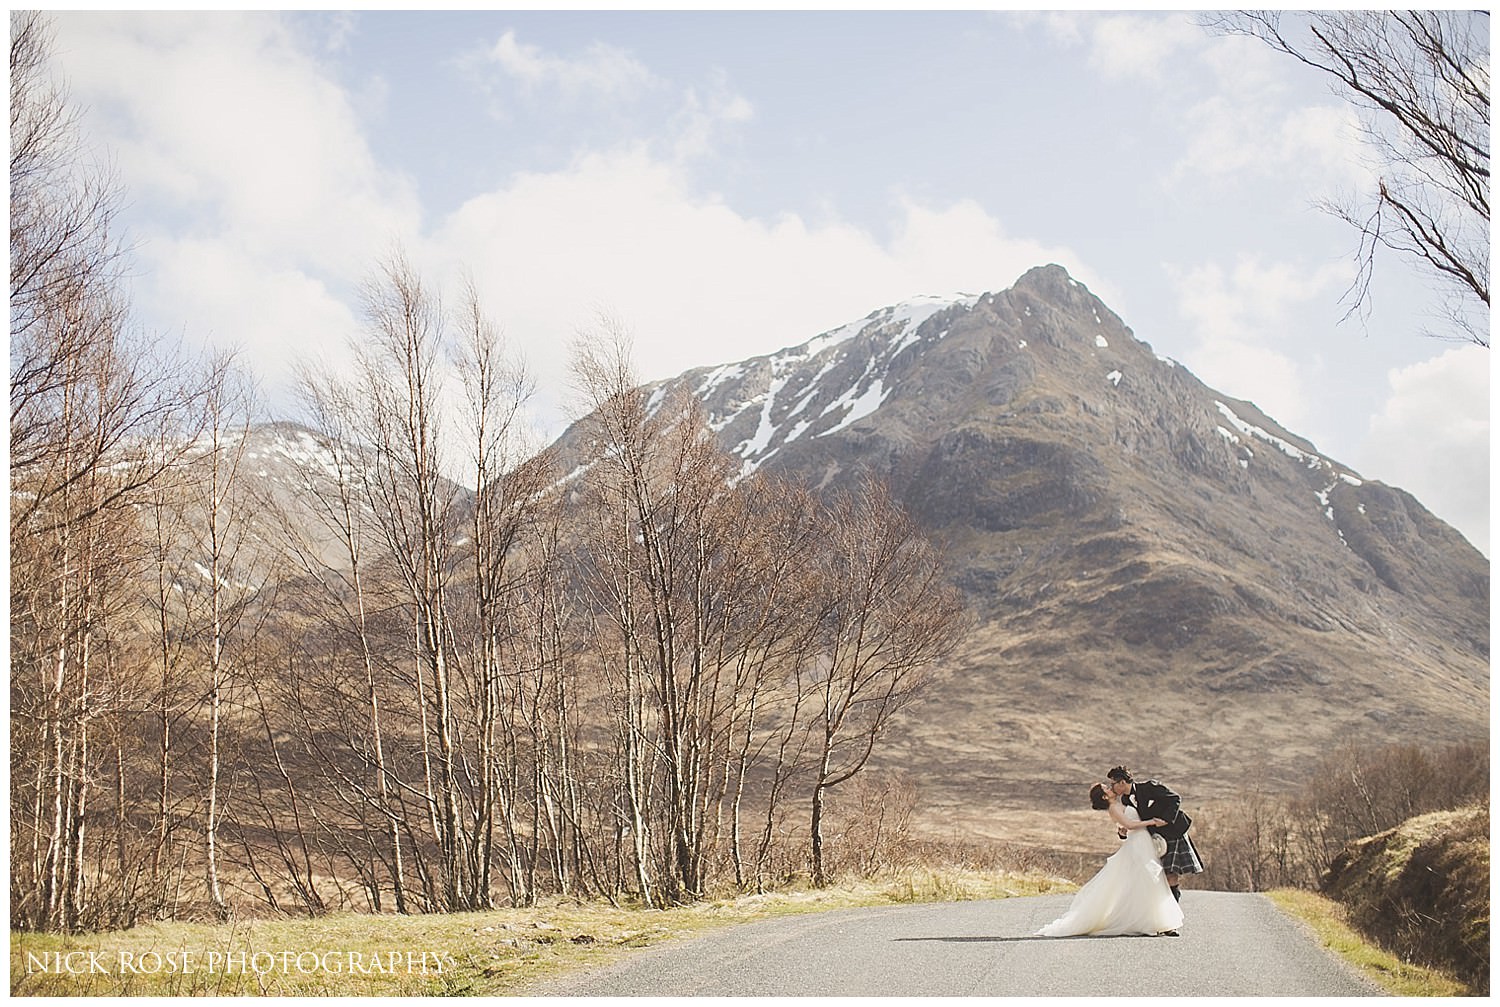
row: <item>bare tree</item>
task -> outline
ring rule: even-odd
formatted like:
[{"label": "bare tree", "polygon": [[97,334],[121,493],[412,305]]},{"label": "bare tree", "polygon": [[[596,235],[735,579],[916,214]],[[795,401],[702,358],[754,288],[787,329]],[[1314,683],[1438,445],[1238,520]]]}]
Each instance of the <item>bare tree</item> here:
[{"label": "bare tree", "polygon": [[[158,477],[181,453],[161,453],[162,441],[151,436],[164,430],[190,438],[197,431],[183,428],[186,410],[201,400],[182,367],[151,340],[130,331],[119,279],[124,253],[111,228],[122,195],[106,173],[90,161],[67,93],[49,78],[50,27],[44,15],[31,11],[11,13],[11,426],[10,463],[13,482],[26,481],[26,492],[13,495],[12,527],[25,526],[32,513],[79,482],[91,478],[107,457],[113,477],[90,506],[95,510],[110,507]],[[86,437],[79,426],[87,421],[93,426]]]},{"label": "bare tree", "polygon": [[1469,342],[1488,346],[1489,270],[1489,11],[1420,11],[1242,12],[1208,17],[1204,23],[1214,31],[1252,36],[1330,77],[1335,89],[1364,113],[1364,132],[1381,174],[1376,191],[1359,202],[1327,203],[1324,208],[1354,226],[1360,234],[1359,273],[1352,290],[1352,312],[1367,304],[1377,248],[1381,247],[1418,261],[1455,294],[1449,305],[1450,320]]},{"label": "bare tree", "polygon": [[[821,504],[808,488],[759,473],[737,484],[735,525],[741,530],[731,543],[735,555],[726,565],[733,578],[724,595],[731,601],[718,614],[732,623],[721,636],[734,656],[722,659],[734,669],[730,731],[734,739],[726,752],[730,814],[730,855],[737,887],[763,890],[776,817],[782,810],[789,779],[803,768],[813,719],[806,714],[812,706],[806,686],[819,641],[817,581],[814,559],[820,534]],[[743,831],[748,805],[757,798],[764,803],[758,841],[748,849]]]},{"label": "bare tree", "polygon": [[[404,912],[406,851],[429,907],[451,910],[489,907],[497,881],[509,885],[512,901],[531,901],[536,870],[534,718],[540,714],[531,688],[557,668],[541,658],[524,624],[528,603],[522,585],[542,574],[520,556],[535,516],[543,508],[551,461],[545,452],[530,452],[522,421],[530,383],[504,355],[496,326],[486,317],[471,281],[458,311],[450,313],[399,251],[384,261],[364,291],[368,339],[358,347],[354,380],[310,377],[305,383],[319,433],[334,455],[335,487],[314,492],[316,510],[336,541],[340,570],[325,569],[314,548],[296,546],[305,575],[352,633],[369,709],[369,738],[317,752],[332,795],[355,795],[349,807],[378,808],[390,826],[389,849],[398,905]],[[386,635],[404,618],[409,663],[377,675],[376,650],[403,646]],[[373,762],[374,788],[357,783],[345,763],[366,756]],[[376,594],[389,598],[381,629],[372,625],[365,603]],[[422,822],[398,810],[404,796],[418,796]],[[400,768],[414,745],[416,784]],[[475,482],[474,495],[462,493],[456,477]],[[451,394],[461,378],[464,396]]]},{"label": "bare tree", "polygon": [[[714,773],[724,755],[726,714],[734,705],[725,676],[724,622],[714,616],[727,580],[726,551],[734,514],[732,480],[739,466],[716,442],[698,405],[687,400],[651,401],[633,377],[624,330],[606,325],[605,331],[578,343],[574,369],[587,400],[592,464],[584,480],[592,505],[589,582],[610,625],[597,634],[606,671],[615,681],[628,831],[634,839],[637,876],[647,901],[694,899],[704,890],[710,834],[708,810],[716,801]],[[652,813],[660,783],[660,816]]]},{"label": "bare tree", "polygon": [[253,507],[242,469],[252,417],[248,386],[239,381],[228,360],[215,369],[220,377],[210,388],[208,398],[208,428],[194,467],[201,468],[201,537],[194,543],[204,561],[196,565],[206,583],[207,611],[205,668],[207,675],[205,690],[208,713],[208,759],[204,789],[204,858],[207,898],[218,919],[228,919],[229,910],[222,893],[219,863],[219,829],[222,815],[224,706],[235,678],[230,649],[242,616],[260,587],[258,575],[250,569],[257,559],[241,551],[246,541],[248,515]]},{"label": "bare tree", "polygon": [[765,824],[752,866],[760,883],[784,789],[810,750],[814,767],[812,815],[815,877],[823,883],[821,821],[827,793],[862,770],[889,720],[921,689],[928,668],[951,642],[959,614],[954,591],[942,583],[936,554],[884,492],[874,484],[822,506],[810,495],[762,475],[742,482],[740,460],[719,445],[696,399],[640,387],[630,371],[628,341],[618,327],[581,344],[575,364],[590,412],[583,431],[588,461],[578,480],[592,518],[584,583],[594,592],[598,646],[618,718],[624,829],[632,839],[638,883],[649,901],[700,898],[709,880],[710,864],[726,844],[740,885],[750,881],[740,828],[751,781],[765,804]]},{"label": "bare tree", "polygon": [[[13,792],[12,821],[13,919],[21,926],[68,929],[118,914],[100,908],[87,888],[90,806],[108,775],[97,734],[99,725],[121,715],[131,669],[124,663],[133,572],[146,560],[136,507],[149,487],[176,463],[201,424],[202,388],[183,363],[131,330],[117,272],[122,252],[109,231],[118,196],[102,172],[86,161],[71,104],[48,77],[48,25],[40,15],[17,11],[11,19],[11,544]],[[119,725],[111,724],[105,738],[119,738]],[[116,766],[114,791],[124,785]]]},{"label": "bare tree", "polygon": [[544,840],[553,884],[562,895],[591,889],[611,898],[619,886],[610,881],[605,852],[612,829],[600,826],[601,817],[613,825],[613,816],[602,816],[589,798],[610,789],[589,767],[591,754],[584,737],[596,691],[585,686],[585,677],[576,673],[576,658],[583,648],[573,625],[579,605],[569,590],[563,558],[562,532],[565,497],[555,493],[528,529],[522,549],[530,575],[522,582],[519,617],[529,629],[531,675],[527,686],[532,714],[527,718],[534,754],[533,831],[538,848]]},{"label": "bare tree", "polygon": [[[533,388],[525,370],[504,354],[499,331],[485,313],[472,278],[466,282],[457,324],[462,334],[456,358],[466,391],[468,451],[475,491],[467,550],[472,561],[465,652],[468,657],[469,704],[474,711],[477,773],[472,814],[476,841],[469,860],[474,889],[489,892],[494,867],[497,831],[501,833],[505,858],[504,872],[514,904],[531,903],[535,897],[533,874],[539,833],[535,821],[535,749],[521,751],[522,737],[531,738],[538,709],[526,683],[545,684],[526,670],[536,664],[519,623],[521,582],[532,575],[518,559],[522,537],[538,512],[553,467],[549,453],[536,451],[525,435],[525,407]],[[522,809],[529,802],[534,810],[528,837],[521,833]]]},{"label": "bare tree", "polygon": [[1294,794],[1261,794],[1204,811],[1195,827],[1203,831],[1198,843],[1213,866],[1217,885],[1227,890],[1255,891],[1287,886],[1317,888],[1351,842],[1392,829],[1408,819],[1434,811],[1455,809],[1486,801],[1489,790],[1487,743],[1455,744],[1442,749],[1404,744],[1379,745],[1351,743],[1330,751],[1312,767],[1306,783]]},{"label": "bare tree", "polygon": [[191,730],[191,719],[198,706],[191,671],[195,661],[189,650],[189,627],[202,617],[194,608],[198,594],[185,591],[193,560],[180,540],[187,523],[187,493],[180,480],[162,479],[151,487],[143,517],[151,575],[146,603],[153,635],[154,690],[146,735],[155,739],[153,830],[147,859],[149,902],[147,910],[158,915],[167,915],[173,902],[172,889],[183,880],[174,876],[174,851],[179,825],[192,819],[182,806],[177,784],[180,739]]},{"label": "bare tree", "polygon": [[930,679],[931,666],[952,647],[963,615],[956,591],[943,580],[940,557],[880,482],[866,481],[857,491],[834,494],[823,516],[824,534],[821,552],[820,665],[814,687],[819,707],[815,731],[817,759],[811,797],[811,845],[813,882],[827,884],[822,829],[828,792],[863,770],[881,733],[899,711],[911,704]]},{"label": "bare tree", "polygon": [[[111,235],[111,226],[121,196],[112,179],[90,162],[78,126],[78,113],[64,89],[49,76],[51,25],[39,11],[13,11],[10,16],[10,233],[12,413],[12,457],[23,463],[42,448],[34,445],[49,432],[39,419],[51,410],[30,408],[33,399],[53,397],[66,381],[67,362],[78,355],[88,343],[91,331],[85,326],[60,327],[54,320],[67,304],[81,301],[112,301],[106,294],[117,278],[122,251]],[[17,425],[17,414],[35,414],[38,421]]]},{"label": "bare tree", "polygon": [[[311,420],[321,437],[331,464],[331,483],[309,481],[299,489],[321,526],[333,536],[341,563],[324,563],[316,546],[301,539],[289,528],[291,548],[328,604],[337,608],[353,639],[362,676],[368,717],[370,763],[374,778],[376,812],[383,818],[389,843],[389,872],[396,912],[408,913],[402,834],[403,816],[395,792],[398,782],[386,752],[388,730],[379,687],[375,644],[370,623],[366,564],[370,540],[378,534],[366,502],[367,452],[358,444],[350,428],[359,412],[349,398],[351,388],[327,375],[306,372],[300,384]],[[371,896],[376,910],[380,907],[378,885]]]},{"label": "bare tree", "polygon": [[459,756],[450,639],[449,583],[451,576],[456,487],[444,475],[441,354],[446,338],[442,307],[399,251],[386,260],[377,277],[366,283],[364,298],[370,340],[361,356],[361,396],[369,405],[362,437],[378,454],[369,483],[390,554],[411,598],[413,676],[421,721],[422,752],[430,824],[440,850],[440,903],[451,910],[486,906],[489,895],[467,889],[463,868],[470,836],[462,829]]},{"label": "bare tree", "polygon": [[580,560],[578,575],[592,623],[587,634],[604,677],[610,682],[609,698],[615,718],[620,805],[616,837],[629,836],[635,884],[647,906],[655,906],[658,892],[652,853],[654,842],[652,807],[653,753],[657,744],[646,700],[645,670],[640,662],[638,584],[632,568],[634,515],[632,487],[644,470],[646,445],[654,430],[633,370],[628,333],[607,319],[601,332],[591,334],[574,347],[573,371],[591,429],[589,478],[573,491],[584,502],[587,519],[585,554]]}]

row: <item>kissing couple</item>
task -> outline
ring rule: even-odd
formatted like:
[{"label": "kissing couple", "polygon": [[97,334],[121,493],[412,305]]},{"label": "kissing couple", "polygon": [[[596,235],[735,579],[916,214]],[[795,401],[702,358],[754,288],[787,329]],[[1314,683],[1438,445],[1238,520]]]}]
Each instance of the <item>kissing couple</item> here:
[{"label": "kissing couple", "polygon": [[1180,808],[1180,796],[1154,779],[1136,783],[1125,766],[1111,768],[1105,781],[1095,785],[1089,793],[1093,809],[1108,812],[1124,844],[1076,894],[1066,914],[1038,931],[1041,936],[1057,937],[1081,935],[1108,936],[1132,934],[1178,936],[1183,920],[1178,883],[1182,875],[1204,872],[1203,865],[1187,833],[1192,821]]}]

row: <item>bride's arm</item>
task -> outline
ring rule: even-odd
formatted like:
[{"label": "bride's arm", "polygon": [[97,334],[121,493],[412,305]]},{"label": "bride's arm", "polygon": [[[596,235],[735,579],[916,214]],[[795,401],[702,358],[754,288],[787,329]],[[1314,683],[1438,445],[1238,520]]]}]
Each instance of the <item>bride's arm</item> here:
[{"label": "bride's arm", "polygon": [[1164,821],[1158,818],[1148,820],[1131,822],[1124,814],[1120,804],[1117,802],[1110,805],[1108,809],[1109,814],[1119,827],[1128,830],[1134,830],[1155,825],[1158,826],[1165,825]]}]

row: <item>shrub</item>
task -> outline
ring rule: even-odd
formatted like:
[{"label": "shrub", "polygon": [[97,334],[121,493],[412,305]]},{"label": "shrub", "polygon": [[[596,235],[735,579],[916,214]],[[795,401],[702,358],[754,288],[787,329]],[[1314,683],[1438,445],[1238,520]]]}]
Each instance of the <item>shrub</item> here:
[{"label": "shrub", "polygon": [[1251,792],[1230,804],[1206,805],[1196,819],[1193,836],[1217,889],[1235,891],[1262,891],[1280,887],[1318,888],[1321,879],[1350,842],[1388,830],[1417,815],[1457,808],[1488,797],[1488,744],[1473,742],[1432,750],[1409,744],[1377,746],[1350,744],[1332,752],[1318,764],[1301,790],[1290,796]]},{"label": "shrub", "polygon": [[1483,996],[1489,993],[1489,807],[1478,806],[1418,816],[1397,827],[1350,844],[1335,861],[1323,882],[1324,893],[1348,906],[1350,923],[1390,951],[1407,959],[1451,972]]}]

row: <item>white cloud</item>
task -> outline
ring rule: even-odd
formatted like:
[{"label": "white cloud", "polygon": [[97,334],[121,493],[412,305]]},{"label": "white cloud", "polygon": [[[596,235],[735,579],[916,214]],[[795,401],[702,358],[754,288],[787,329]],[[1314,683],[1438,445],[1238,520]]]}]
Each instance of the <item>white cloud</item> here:
[{"label": "white cloud", "polygon": [[1172,189],[1188,184],[1237,189],[1243,187],[1248,178],[1301,178],[1309,199],[1360,183],[1368,178],[1362,166],[1358,119],[1351,108],[1328,106],[1277,107],[1249,96],[1219,93],[1187,108],[1182,115],[1186,138],[1185,151],[1166,173],[1165,184]]},{"label": "white cloud", "polygon": [[1151,102],[1161,115],[1179,123],[1183,150],[1162,174],[1162,185],[1172,191],[1195,185],[1216,192],[1243,188],[1247,180],[1294,177],[1303,181],[1310,202],[1370,181],[1362,160],[1358,119],[1351,107],[1332,98],[1310,106],[1289,87],[1288,58],[1251,37],[1215,35],[1186,13],[1153,14],[1082,12],[1045,14],[1025,19],[1039,21],[1055,41],[1068,48],[1086,48],[1088,65],[1109,85],[1145,84],[1139,100]]},{"label": "white cloud", "polygon": [[1277,341],[1293,330],[1298,314],[1310,303],[1349,282],[1347,264],[1328,264],[1314,270],[1295,263],[1267,263],[1245,256],[1230,271],[1215,263],[1187,269],[1167,265],[1167,273],[1177,291],[1179,313],[1187,319],[1198,343],[1181,358],[1202,381],[1227,394],[1252,401],[1288,429],[1301,430],[1311,414],[1307,375],[1288,350],[1277,346]]},{"label": "white cloud", "polygon": [[1297,362],[1288,355],[1266,347],[1227,340],[1208,340],[1196,347],[1185,364],[1205,383],[1234,397],[1252,402],[1284,427],[1293,431],[1304,431],[1309,413],[1308,391]]},{"label": "white cloud", "polygon": [[[1196,67],[1208,71],[1212,79],[1211,90],[1236,93],[1278,103],[1285,102],[1293,89],[1287,71],[1296,64],[1293,58],[1277,52],[1258,39],[1238,34],[1218,34],[1209,29],[1202,29],[1204,44],[1197,49]],[[1316,72],[1307,69],[1309,75]]]},{"label": "white cloud", "polygon": [[[831,215],[813,224],[793,214],[765,221],[744,216],[716,195],[694,189],[686,165],[712,148],[716,131],[752,116],[753,108],[720,78],[685,94],[678,117],[664,121],[654,139],[582,156],[562,171],[519,175],[469,201],[434,227],[424,227],[413,188],[376,161],[350,97],[275,19],[260,17],[64,18],[70,72],[81,100],[100,106],[99,133],[117,151],[128,190],[169,219],[189,215],[192,225],[151,223],[142,238],[136,305],[153,319],[215,345],[241,345],[274,398],[283,398],[293,363],[311,353],[338,358],[357,321],[351,292],[398,239],[436,284],[449,286],[461,267],[477,276],[490,311],[531,363],[543,387],[541,423],[556,428],[569,340],[603,308],[625,321],[637,334],[637,362],[644,377],[662,377],[699,365],[770,352],[913,294],[999,289],[1036,263],[1061,261],[1082,278],[1082,263],[1070,249],[1015,238],[974,202],[935,206],[895,196],[888,243]],[[611,57],[596,74],[514,43],[503,52],[510,68],[542,83],[583,87],[649,79],[645,70]]]},{"label": "white cloud", "polygon": [[[753,119],[754,107],[747,98],[733,90],[724,70],[713,71],[707,81],[697,86],[680,86],[661,78],[625,49],[594,41],[577,56],[562,56],[521,41],[514,30],[507,30],[494,44],[462,55],[456,61],[486,100],[492,115],[506,121],[521,100],[529,103],[531,111],[552,116],[579,116],[591,126],[578,128],[571,140],[581,149],[610,146],[600,135],[622,136],[659,145],[664,155],[684,162],[713,156],[729,128]],[[605,117],[589,116],[607,105],[612,110]],[[620,114],[630,105],[634,115]]]},{"label": "white cloud", "polygon": [[486,60],[530,90],[552,87],[572,98],[583,94],[618,99],[633,96],[661,83],[650,70],[626,51],[603,43],[591,43],[580,56],[572,58],[549,54],[537,46],[520,42],[514,30],[508,30],[485,53]]},{"label": "white cloud", "polygon": [[274,267],[226,240],[161,239],[151,244],[145,254],[145,284],[136,294],[136,307],[153,317],[191,319],[193,339],[223,349],[238,349],[241,361],[257,374],[267,393],[284,402],[298,363],[325,363],[337,367],[348,363],[348,337],[358,331],[358,321],[349,305],[340,300],[318,279],[297,269]]},{"label": "white cloud", "polygon": [[1107,79],[1120,80],[1136,77],[1159,80],[1165,77],[1170,67],[1184,52],[1202,44],[1203,32],[1183,16],[1154,17],[1123,14],[1119,15],[1085,15],[1084,26],[1088,29],[1091,65]]},{"label": "white cloud", "polygon": [[1247,180],[1296,178],[1306,190],[1309,202],[1367,182],[1358,117],[1353,108],[1330,95],[1323,101],[1309,105],[1304,93],[1290,86],[1291,75],[1314,72],[1296,67],[1291,58],[1275,52],[1258,40],[1241,36],[1214,36],[1200,29],[1200,44],[1191,50],[1196,58],[1184,63],[1174,82],[1182,98],[1179,116],[1185,135],[1185,150],[1166,173],[1165,184],[1173,187],[1192,183],[1216,188],[1242,188]]},{"label": "white cloud", "polygon": [[725,76],[720,72],[704,95],[700,95],[697,89],[689,89],[683,98],[681,107],[673,119],[669,128],[674,137],[671,146],[673,158],[683,162],[712,154],[725,127],[750,121],[754,115],[754,108],[749,100],[731,90]]},{"label": "white cloud", "polygon": [[1452,348],[1434,358],[1388,372],[1389,395],[1380,411],[1370,419],[1368,439],[1360,450],[1358,468],[1366,475],[1405,489],[1441,518],[1460,529],[1477,549],[1489,555],[1489,433],[1490,351],[1479,346]]},{"label": "white cloud", "polygon": [[357,14],[350,10],[311,15],[315,24],[319,24],[324,32],[322,47],[326,53],[339,53],[347,50],[349,41],[357,33]]},{"label": "white cloud", "polygon": [[[1177,293],[1179,313],[1187,320],[1196,343],[1179,357],[1204,383],[1235,397],[1250,400],[1284,426],[1327,448],[1334,446],[1308,427],[1336,428],[1356,417],[1339,415],[1346,407],[1322,401],[1326,389],[1346,379],[1306,348],[1308,317],[1348,285],[1349,264],[1334,264],[1315,269],[1293,263],[1269,263],[1247,257],[1228,269],[1213,263],[1189,269],[1166,267]],[[1438,516],[1462,531],[1475,547],[1489,554],[1489,350],[1467,345],[1387,374],[1388,394],[1371,417],[1363,444],[1335,452],[1364,476],[1406,489]]]},{"label": "white cloud", "polygon": [[376,162],[349,97],[278,19],[256,15],[61,16],[57,16],[58,52],[74,98],[90,110],[86,127],[113,154],[128,195],[125,217],[136,252],[135,307],[149,326],[223,348],[239,346],[271,395],[284,398],[294,359],[313,354],[340,356],[353,322],[347,294],[372,266],[372,258],[420,228],[420,207],[410,182]]},{"label": "white cloud", "polygon": [[[642,376],[659,378],[695,366],[775,351],[913,294],[1002,289],[1035,264],[1057,261],[1088,283],[1087,266],[1071,248],[1016,238],[975,202],[930,203],[894,194],[887,241],[830,213],[813,222],[795,215],[755,219],[692,184],[686,165],[712,145],[714,132],[754,114],[752,107],[719,78],[692,92],[649,140],[582,156],[562,171],[518,175],[467,202],[443,221],[424,224],[414,186],[376,160],[349,92],[272,16],[72,17],[59,18],[67,71],[81,100],[98,110],[91,127],[118,153],[123,181],[144,212],[136,301],[153,327],[184,330],[191,339],[241,345],[275,398],[295,361],[312,354],[337,357],[356,322],[352,291],[398,238],[435,285],[450,287],[460,267],[473,272],[492,315],[531,364],[542,387],[541,422],[556,431],[569,340],[604,308],[634,329]],[[578,65],[516,44],[506,51],[512,69],[553,87],[649,81],[649,73],[618,57],[595,60],[610,69],[589,76]]]},{"label": "white cloud", "polygon": [[1001,289],[1039,262],[1060,261],[1077,271],[1077,258],[1069,250],[1011,237],[973,202],[936,208],[901,199],[895,207],[895,237],[885,245],[865,231],[836,221],[813,225],[792,214],[767,222],[744,217],[717,197],[693,193],[680,169],[637,148],[585,156],[565,172],[527,175],[465,204],[432,236],[427,255],[446,272],[465,262],[479,278],[487,301],[517,346],[523,347],[554,411],[562,397],[569,338],[603,310],[625,322],[635,334],[636,362],[644,378],[666,377],[689,368],[771,352],[914,294]]},{"label": "white cloud", "polygon": [[197,231],[215,233],[279,264],[347,271],[366,258],[370,249],[418,226],[419,207],[410,182],[376,164],[346,93],[326,76],[277,19],[254,15],[58,16],[60,48],[68,54],[67,73],[79,103],[98,109],[90,128],[115,153],[133,201],[160,202],[178,214],[185,208],[198,213]]},{"label": "white cloud", "polygon": [[1191,73],[1203,67],[1222,70],[1226,58],[1235,65],[1234,78],[1242,84],[1246,72],[1253,70],[1253,52],[1238,39],[1215,39],[1186,12],[1142,13],[1089,12],[1008,13],[995,16],[1010,24],[1040,23],[1055,42],[1070,48],[1086,48],[1088,65],[1104,78],[1113,81],[1139,80],[1171,88],[1181,87]]}]

